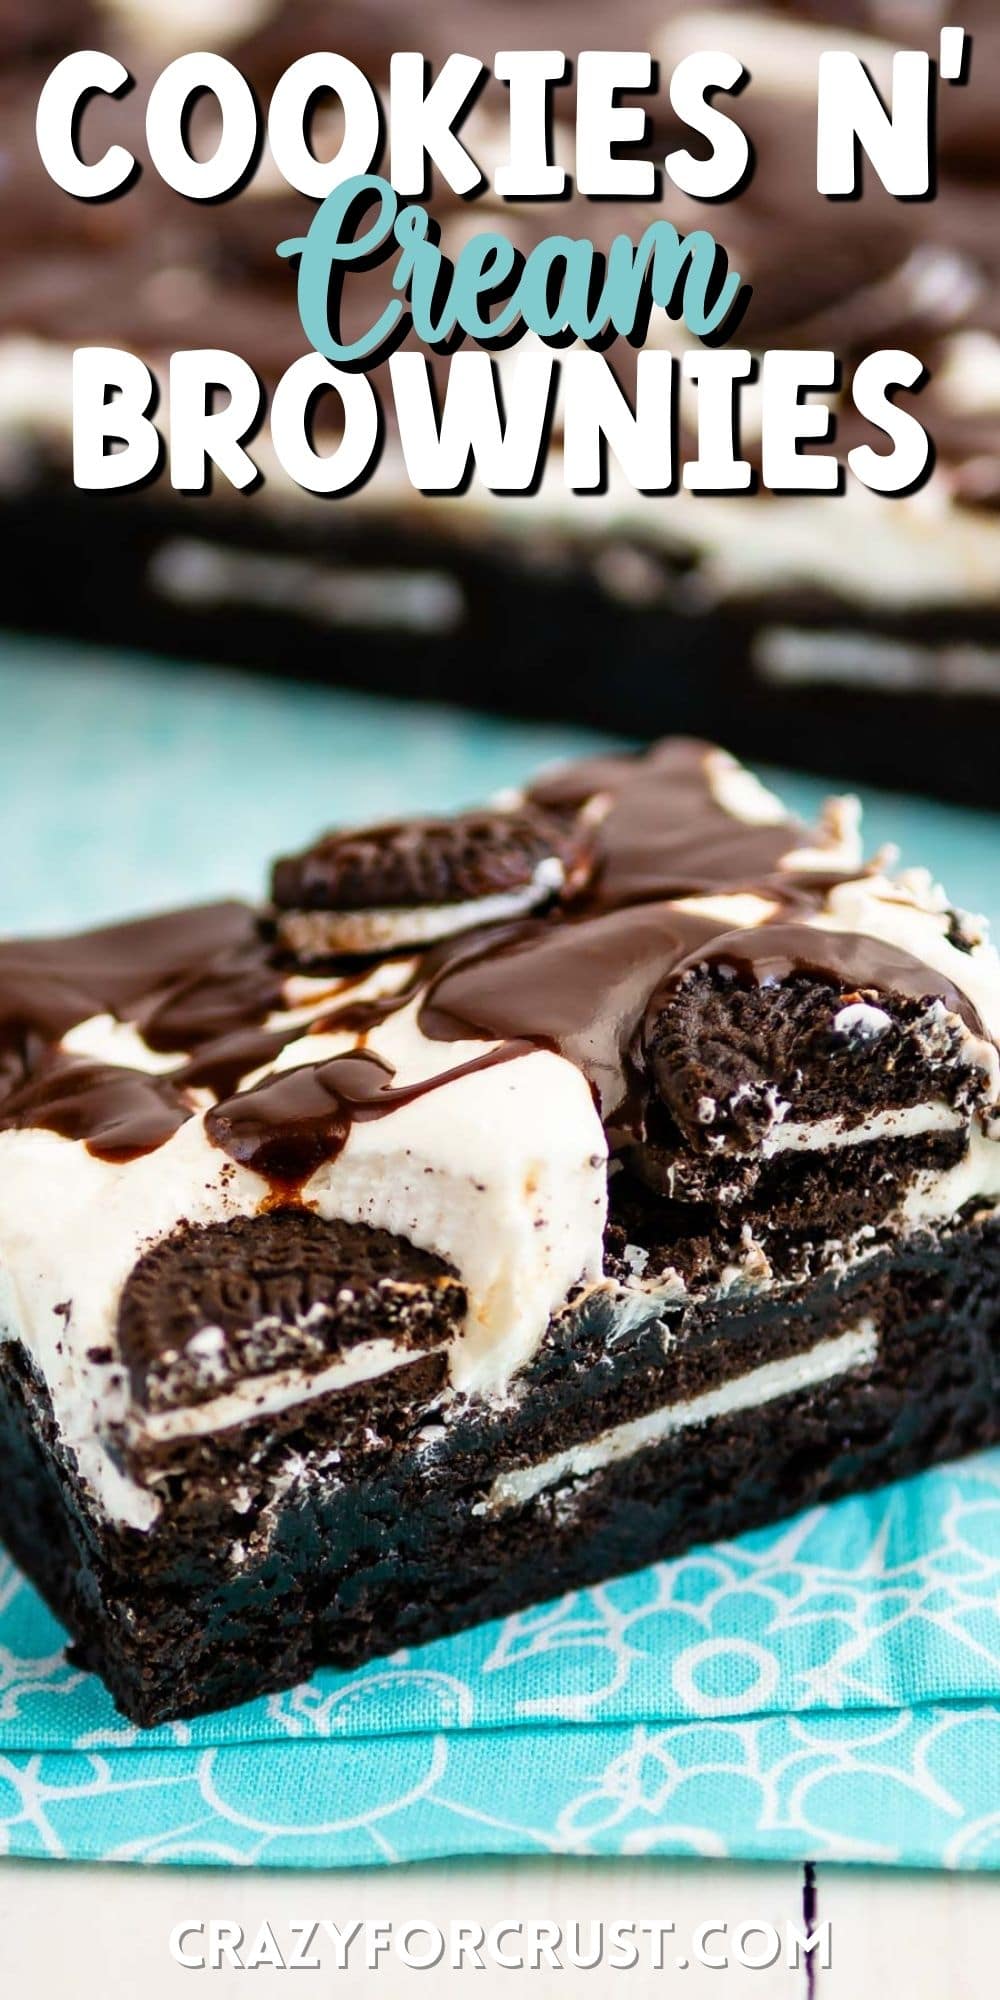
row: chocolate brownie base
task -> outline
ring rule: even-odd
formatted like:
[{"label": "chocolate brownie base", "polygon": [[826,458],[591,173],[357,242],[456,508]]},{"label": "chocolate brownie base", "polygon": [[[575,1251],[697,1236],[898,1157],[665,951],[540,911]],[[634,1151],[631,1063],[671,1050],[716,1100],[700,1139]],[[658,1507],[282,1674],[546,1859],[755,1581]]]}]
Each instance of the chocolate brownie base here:
[{"label": "chocolate brownie base", "polygon": [[[321,1663],[346,1667],[625,1570],[988,1444],[999,1437],[997,1297],[1000,1293],[1000,1224],[970,1222],[938,1243],[925,1238],[874,1256],[840,1287],[832,1282],[755,1306],[751,1297],[718,1304],[703,1318],[691,1307],[683,1337],[655,1346],[646,1331],[619,1362],[605,1339],[588,1338],[583,1307],[550,1336],[508,1412],[487,1413],[471,1401],[446,1421],[425,1378],[397,1408],[390,1435],[357,1440],[336,1468],[319,1466],[313,1445],[329,1428],[329,1413],[296,1410],[265,1427],[269,1446],[256,1453],[248,1425],[232,1437],[243,1462],[244,1491],[238,1496],[210,1449],[174,1459],[170,1510],[148,1534],[112,1527],[88,1512],[22,1349],[0,1348],[1,1535],[72,1634],[74,1659],[102,1674],[124,1713],[142,1725],[236,1703],[306,1678]],[[690,1401],[712,1386],[868,1322],[878,1333],[872,1358],[813,1386],[679,1426],[663,1439],[580,1476],[558,1470],[521,1504],[510,1476],[649,1411]],[[284,1490],[272,1478],[276,1452],[297,1451],[301,1472]]]}]

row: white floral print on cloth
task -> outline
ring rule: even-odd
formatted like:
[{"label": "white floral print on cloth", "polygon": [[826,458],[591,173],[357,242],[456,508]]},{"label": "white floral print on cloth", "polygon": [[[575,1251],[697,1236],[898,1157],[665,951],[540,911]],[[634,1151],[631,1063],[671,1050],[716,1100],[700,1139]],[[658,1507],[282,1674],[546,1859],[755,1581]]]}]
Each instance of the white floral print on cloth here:
[{"label": "white floral print on cloth", "polygon": [[14,1567],[0,1558],[0,1853],[121,1860],[328,1866],[464,1853],[558,1852],[827,1858],[962,1867],[1000,1867],[1000,1451],[652,1568],[347,1675],[325,1671],[308,1684],[228,1713],[140,1733],[122,1721],[99,1682],[65,1663],[60,1630]]}]

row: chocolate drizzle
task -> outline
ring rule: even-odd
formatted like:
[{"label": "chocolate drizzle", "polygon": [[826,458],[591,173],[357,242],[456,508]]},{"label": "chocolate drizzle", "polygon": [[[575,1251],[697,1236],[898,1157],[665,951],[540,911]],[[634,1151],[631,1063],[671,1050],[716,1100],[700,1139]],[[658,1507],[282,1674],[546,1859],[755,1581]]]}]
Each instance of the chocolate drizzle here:
[{"label": "chocolate drizzle", "polygon": [[170,1079],[131,1068],[47,1053],[32,1077],[0,1102],[0,1131],[38,1126],[71,1140],[83,1140],[96,1158],[119,1164],[130,1162],[166,1143],[192,1113]]},{"label": "chocolate drizzle", "polygon": [[101,1013],[138,1024],[149,1046],[160,1051],[191,1050],[212,1036],[258,1021],[268,1006],[279,1003],[280,981],[262,945],[256,915],[248,905],[229,900],[63,937],[0,942],[0,1033],[30,1032],[47,1041],[57,1041],[72,1027]]},{"label": "chocolate drizzle", "polygon": [[[643,1055],[655,1021],[688,976],[704,966],[733,981],[763,986],[806,975],[841,990],[940,1002],[977,1037],[986,1032],[971,1001],[946,978],[900,949],[867,936],[822,927],[829,889],[853,873],[837,868],[834,840],[782,818],[740,819],[719,797],[720,755],[703,744],[675,738],[644,755],[598,757],[546,776],[531,790],[531,803],[558,821],[584,815],[596,850],[593,876],[577,898],[540,916],[473,929],[425,950],[393,992],[373,999],[355,990],[371,966],[332,983],[329,1004],[308,1027],[358,1038],[355,1050],[269,1074],[249,1089],[243,1080],[271,1068],[285,1045],[310,1031],[290,1008],[286,969],[256,912],[241,903],[220,903],[63,939],[0,944],[0,1129],[39,1125],[87,1145],[101,1158],[125,1162],[166,1142],[213,1095],[204,1128],[215,1145],[271,1182],[276,1200],[298,1199],[310,1175],[340,1152],[354,1123],[377,1118],[480,1068],[543,1048],[563,1055],[587,1076],[613,1150],[642,1138],[655,1082]],[[408,1006],[428,1041],[489,1043],[483,1054],[416,1083],[399,1082],[377,1047],[379,1028]],[[179,1058],[166,1073],[116,1065],[64,1047],[67,1032],[100,1014],[133,1026],[151,1050]],[[751,894],[762,907],[753,928],[731,929],[732,907],[712,908],[705,899]],[[821,848],[830,844],[830,870],[796,869],[795,850]]]},{"label": "chocolate drizzle", "polygon": [[519,935],[445,965],[431,981],[418,1014],[422,1032],[437,1040],[518,1038],[565,1055],[586,1073],[604,1123],[633,1130],[637,1119],[636,1079],[630,1048],[649,993],[665,966],[713,935],[717,926],[660,902],[560,924],[524,924]]},{"label": "chocolate drizzle", "polygon": [[318,1168],[341,1151],[358,1110],[373,1103],[391,1086],[392,1068],[373,1055],[361,1050],[356,1054],[294,1067],[268,1077],[254,1087],[225,1099],[206,1114],[206,1134],[238,1162],[294,1193]]},{"label": "chocolate drizzle", "polygon": [[601,855],[594,884],[582,906],[592,911],[617,910],[627,905],[761,887],[769,883],[784,856],[796,846],[813,842],[808,830],[785,818],[775,823],[751,823],[725,811],[714,796],[705,761],[720,754],[710,746],[685,738],[671,738],[655,746],[639,761],[627,755],[590,758],[543,776],[532,789],[532,799],[553,810],[578,810],[587,800],[605,797],[609,806],[600,828]]},{"label": "chocolate drizzle", "polygon": [[[98,1157],[122,1163],[163,1145],[192,1113],[191,1087],[200,1084],[216,1090],[272,1059],[293,1031],[268,1036],[261,1026],[269,1011],[281,1005],[282,979],[263,940],[255,911],[239,902],[221,902],[62,938],[0,942],[0,1130],[35,1125],[84,1142]],[[64,1036],[84,1022],[102,1014],[135,1026],[150,1050],[191,1057],[166,1074],[73,1056],[59,1047]]]},{"label": "chocolate drizzle", "polygon": [[214,1106],[206,1115],[207,1135],[239,1163],[266,1177],[285,1199],[295,1198],[320,1166],[338,1157],[354,1123],[383,1117],[443,1085],[530,1051],[531,1044],[511,1042],[433,1078],[394,1087],[392,1067],[365,1049],[321,1061],[288,1068]]}]

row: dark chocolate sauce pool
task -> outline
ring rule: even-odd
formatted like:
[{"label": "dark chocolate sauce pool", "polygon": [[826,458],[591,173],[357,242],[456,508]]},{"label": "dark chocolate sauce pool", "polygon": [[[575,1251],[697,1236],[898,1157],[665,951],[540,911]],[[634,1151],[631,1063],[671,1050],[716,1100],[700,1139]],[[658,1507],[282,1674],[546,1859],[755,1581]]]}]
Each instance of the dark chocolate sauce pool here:
[{"label": "dark chocolate sauce pool", "polygon": [[129,1162],[155,1149],[171,1138],[191,1113],[170,1080],[137,1070],[52,1053],[44,1058],[35,1072],[0,1103],[0,1130],[39,1126],[69,1139],[82,1140],[96,1157],[111,1162]]}]

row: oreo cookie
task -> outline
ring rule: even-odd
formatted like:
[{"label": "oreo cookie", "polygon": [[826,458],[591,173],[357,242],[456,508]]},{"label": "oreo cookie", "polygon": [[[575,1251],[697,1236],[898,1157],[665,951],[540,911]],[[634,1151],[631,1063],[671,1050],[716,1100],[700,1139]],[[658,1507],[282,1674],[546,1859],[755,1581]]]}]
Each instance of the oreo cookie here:
[{"label": "oreo cookie", "polygon": [[639,1061],[656,1097],[649,1113],[644,1165],[647,1172],[661,1141],[675,1178],[678,1148],[692,1155],[753,1154],[770,1143],[772,1134],[785,1120],[830,1121],[847,1129],[874,1114],[904,1111],[929,1101],[967,1111],[974,1105],[979,1073],[962,1059],[961,1035],[936,1001],[871,990],[849,991],[806,973],[755,987],[705,968],[687,975],[675,992],[653,998],[642,1032]]},{"label": "oreo cookie", "polygon": [[324,1220],[308,1210],[288,1209],[207,1226],[185,1226],[150,1250],[136,1265],[124,1286],[117,1335],[135,1399],[150,1412],[197,1404],[224,1394],[248,1377],[266,1377],[284,1368],[311,1371],[342,1359],[363,1341],[389,1340],[417,1355],[451,1338],[466,1314],[466,1295],[453,1269],[442,1259],[384,1231],[357,1224]]},{"label": "oreo cookie", "polygon": [[440,818],[421,818],[329,834],[299,854],[277,860],[272,873],[272,893],[278,942],[303,961],[425,944],[479,924],[515,918],[579,893],[591,877],[595,858],[587,830],[576,817],[558,815],[528,802],[508,809],[486,808]]}]

